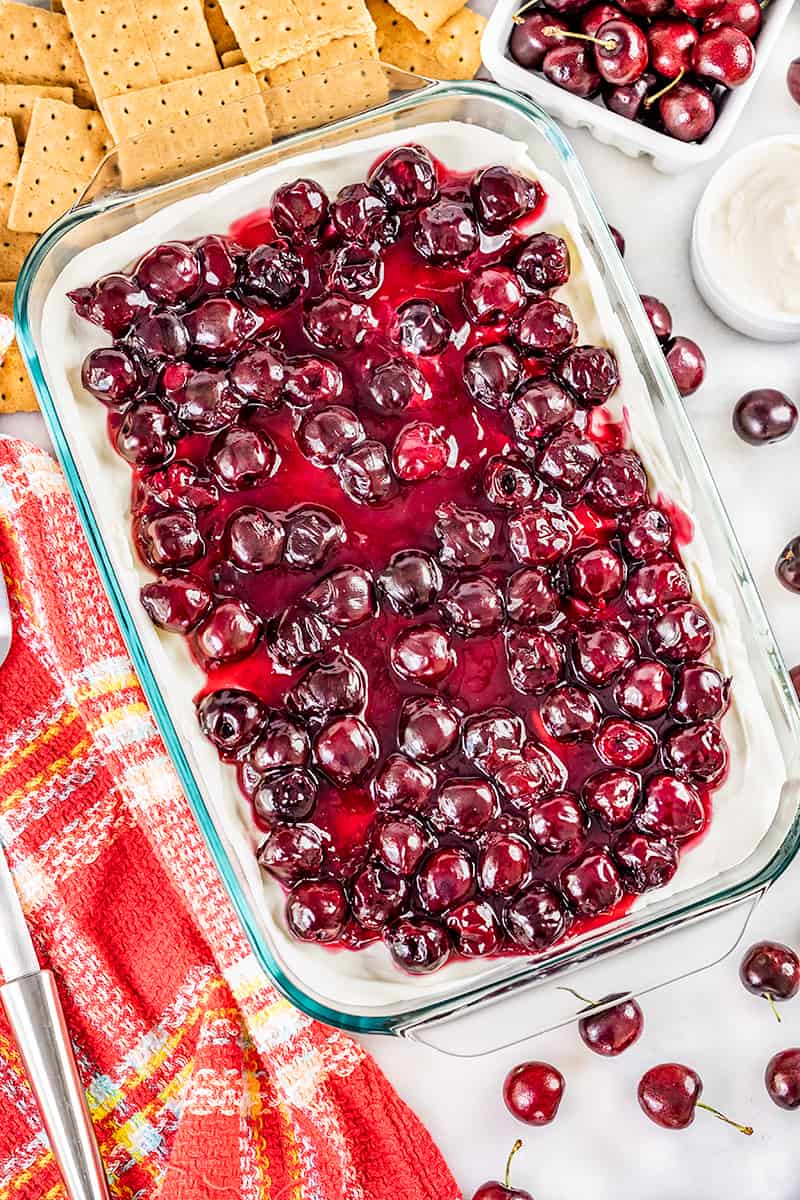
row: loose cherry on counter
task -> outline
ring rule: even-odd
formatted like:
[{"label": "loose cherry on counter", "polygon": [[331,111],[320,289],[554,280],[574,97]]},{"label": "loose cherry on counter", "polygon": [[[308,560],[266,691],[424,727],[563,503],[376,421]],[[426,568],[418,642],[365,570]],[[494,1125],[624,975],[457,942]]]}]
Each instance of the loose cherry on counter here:
[{"label": "loose cherry on counter", "polygon": [[693,1123],[698,1108],[706,1111],[748,1136],[752,1135],[753,1127],[741,1125],[700,1100],[703,1088],[702,1079],[692,1068],[675,1062],[660,1064],[649,1069],[642,1077],[638,1086],[638,1100],[643,1112],[651,1121],[665,1129],[683,1130]]},{"label": "loose cherry on counter", "polygon": [[592,1001],[570,988],[562,988],[587,1005],[586,1015],[581,1017],[578,1022],[579,1033],[586,1046],[593,1052],[605,1057],[614,1057],[622,1053],[637,1041],[644,1029],[644,1017],[641,1007],[634,998],[621,993],[606,996],[599,1001]]},{"label": "loose cherry on counter", "polygon": [[488,1181],[479,1187],[473,1196],[473,1200],[534,1200],[529,1191],[510,1186],[510,1169],[512,1160],[524,1144],[519,1138],[514,1144],[507,1159],[503,1183],[495,1180]]},{"label": "loose cherry on counter", "polygon": [[507,1076],[503,1088],[505,1104],[511,1114],[523,1123],[534,1126],[542,1126],[551,1123],[557,1114],[565,1089],[565,1079],[555,1067],[543,1061],[528,1061],[512,1069]]},{"label": "loose cherry on counter", "polygon": [[790,95],[797,104],[800,105],[800,56],[791,61],[787,69],[787,85]]},{"label": "loose cherry on counter", "polygon": [[781,1018],[775,1001],[785,1001],[795,997],[800,989],[800,957],[789,947],[780,943],[764,941],[752,945],[742,960],[739,973],[742,984],[748,991],[769,1001],[776,1019],[780,1022]]},{"label": "loose cherry on counter", "polygon": [[678,389],[682,396],[686,397],[693,394],[701,385],[704,379],[706,370],[706,359],[700,347],[689,338],[679,336],[671,339],[665,347],[666,359]]},{"label": "loose cherry on counter", "polygon": [[770,1060],[765,1072],[765,1085],[770,1098],[778,1107],[788,1110],[800,1109],[800,1048],[791,1048],[778,1053]]},{"label": "loose cherry on counter", "polygon": [[776,389],[766,388],[752,390],[744,393],[737,403],[733,413],[733,428],[742,439],[752,445],[758,445],[780,441],[789,436],[793,431],[798,421],[798,409],[794,402],[784,393]]},{"label": "loose cherry on counter", "polygon": [[776,574],[781,583],[790,591],[800,593],[800,537],[795,537],[790,540],[784,548],[776,564]]},{"label": "loose cherry on counter", "polygon": [[640,299],[657,338],[662,344],[668,342],[672,334],[672,318],[669,310],[663,302],[652,295],[642,294]]}]

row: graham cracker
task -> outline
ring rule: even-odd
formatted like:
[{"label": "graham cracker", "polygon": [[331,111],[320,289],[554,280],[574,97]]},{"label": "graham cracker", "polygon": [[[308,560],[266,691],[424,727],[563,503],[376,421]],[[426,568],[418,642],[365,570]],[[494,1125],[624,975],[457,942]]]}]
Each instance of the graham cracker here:
[{"label": "graham cracker", "polygon": [[373,34],[369,36],[341,38],[332,41],[325,46],[282,64],[265,72],[265,79],[270,87],[281,87],[306,77],[317,75],[343,67],[366,61],[378,59],[377,45]]},{"label": "graham cracker", "polygon": [[339,38],[368,35],[373,31],[373,25],[364,0],[218,0],[250,67],[255,72],[269,69],[313,51]]},{"label": "graham cracker", "polygon": [[463,80],[473,78],[481,65],[480,42],[487,18],[464,7],[446,22],[432,35],[425,35],[385,0],[370,0],[370,13],[376,25],[376,38],[381,61],[409,72],[437,79]]},{"label": "graham cracker", "polygon": [[106,99],[127,91],[151,87],[219,69],[217,53],[203,15],[202,0],[87,0],[64,0],[67,15],[101,108]]},{"label": "graham cracker", "polygon": [[[0,363],[0,413],[27,411],[33,411],[38,407],[35,395],[16,342],[12,342]],[[15,282],[0,282],[0,314],[13,318],[13,305]]]},{"label": "graham cracker", "polygon": [[52,12],[64,14],[63,0],[51,0],[50,8]]},{"label": "graham cracker", "polygon": [[466,0],[390,0],[391,4],[400,14],[404,16],[418,29],[426,35],[433,35],[447,20],[458,12],[464,7]]},{"label": "graham cracker", "polygon": [[223,68],[226,68],[245,64],[246,61],[243,52],[237,47],[236,49],[220,54],[220,61]]},{"label": "graham cracker", "polygon": [[10,83],[73,87],[75,101],[83,105],[94,105],[94,95],[66,16],[12,0],[0,0],[0,83]]},{"label": "graham cracker", "polygon": [[36,240],[35,235],[10,231],[8,227],[8,215],[19,166],[19,151],[13,123],[10,117],[0,115],[0,278],[7,279],[16,278],[27,254]]},{"label": "graham cracker", "polygon": [[[265,94],[274,136],[278,137],[318,127],[332,121],[361,113],[386,101],[389,95],[388,79],[382,64],[373,57],[319,73],[301,75],[279,86],[268,86]],[[270,74],[278,74],[284,68],[278,68]],[[287,64],[291,73],[294,64]]]},{"label": "graham cracker", "polygon": [[206,167],[269,144],[272,136],[263,90],[256,76],[245,66],[238,66],[110,98],[105,105],[109,125],[119,146],[120,164],[124,187],[148,183]]},{"label": "graham cracker", "polygon": [[99,113],[50,99],[38,98],[34,103],[32,118],[13,192],[8,221],[10,228],[18,232],[40,233],[79,199],[112,143],[109,133]]},{"label": "graham cracker", "polygon": [[220,59],[225,54],[238,49],[236,38],[222,11],[218,0],[204,0],[204,17],[210,34]]},{"label": "graham cracker", "polygon": [[66,103],[73,103],[73,89],[69,87],[17,84],[0,84],[0,115],[9,116],[13,121],[18,143],[25,143],[32,113],[33,103],[37,97],[42,97],[61,100]]}]

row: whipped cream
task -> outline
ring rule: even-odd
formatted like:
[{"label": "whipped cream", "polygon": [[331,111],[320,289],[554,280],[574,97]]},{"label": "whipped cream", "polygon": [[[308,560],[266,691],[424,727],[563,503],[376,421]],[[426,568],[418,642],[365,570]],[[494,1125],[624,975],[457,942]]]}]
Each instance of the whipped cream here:
[{"label": "whipped cream", "polygon": [[800,318],[800,143],[774,141],[763,147],[753,156],[745,155],[739,170],[725,181],[725,191],[709,209],[702,232],[704,257],[707,269],[719,287],[733,296],[746,308],[790,318]]},{"label": "whipped cream", "polygon": [[[573,310],[581,341],[609,345],[618,356],[622,382],[609,408],[612,419],[625,421],[649,475],[652,489],[691,515],[694,508],[690,486],[674,469],[644,380],[597,269],[587,252],[577,213],[564,187],[531,161],[524,145],[474,125],[444,120],[298,156],[199,196],[178,202],[76,256],[64,269],[47,297],[41,325],[48,343],[39,349],[45,373],[121,589],[206,804],[272,956],[283,973],[309,997],[336,1010],[367,1016],[408,1012],[486,982],[509,978],[524,969],[525,959],[455,960],[431,976],[413,977],[399,971],[380,942],[356,953],[300,942],[291,937],[284,922],[284,890],[257,867],[256,850],[261,839],[233,773],[199,732],[192,701],[205,680],[181,637],[160,632],[149,621],[139,603],[139,587],[153,578],[133,552],[130,534],[130,469],[108,444],[104,408],[80,387],[80,368],[87,351],[110,340],[106,334],[76,317],[66,292],[126,266],[159,241],[225,230],[231,221],[261,206],[278,185],[302,175],[313,175],[332,196],[344,185],[363,179],[376,156],[392,146],[414,140],[425,145],[452,169],[465,171],[500,162],[540,180],[549,197],[539,225],[566,238],[571,254],[573,274],[558,296]],[[748,858],[773,823],[786,770],[749,662],[730,586],[718,587],[712,557],[699,530],[681,551],[697,597],[715,623],[716,639],[711,657],[721,670],[734,676],[733,701],[722,725],[730,750],[730,774],[714,796],[714,818],[701,841],[682,855],[679,869],[668,887],[636,899],[637,908],[660,904],[673,894],[704,886]]]}]

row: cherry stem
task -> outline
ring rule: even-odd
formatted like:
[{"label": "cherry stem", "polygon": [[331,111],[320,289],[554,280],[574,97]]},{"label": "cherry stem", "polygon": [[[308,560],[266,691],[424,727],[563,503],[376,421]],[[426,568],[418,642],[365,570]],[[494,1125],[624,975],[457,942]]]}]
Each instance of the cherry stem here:
[{"label": "cherry stem", "polygon": [[766,999],[769,1003],[773,1013],[778,1023],[782,1023],[782,1018],[776,1005],[774,996],[768,992],[762,993],[764,999]]},{"label": "cherry stem", "polygon": [[513,14],[511,19],[514,24],[522,24],[522,15],[532,8],[538,7],[540,0],[528,0],[517,12]]},{"label": "cherry stem", "polygon": [[511,1163],[518,1151],[522,1148],[523,1142],[521,1139],[517,1139],[512,1147],[506,1162],[505,1174],[504,1181],[506,1189],[510,1190],[510,1171]]},{"label": "cherry stem", "polygon": [[644,107],[649,109],[651,106],[665,95],[681,81],[686,72],[686,68],[682,67],[677,75],[664,87],[655,93],[644,99]]},{"label": "cherry stem", "polygon": [[597,1006],[599,1002],[588,998],[570,987],[563,986],[559,986],[558,990],[562,990],[572,995],[578,1000],[592,1008]]},{"label": "cherry stem", "polygon": [[710,1113],[725,1123],[737,1129],[743,1134],[747,1136],[752,1136],[754,1131],[752,1127],[742,1125],[737,1122],[732,1120],[718,1110],[703,1102],[698,1101],[696,1107],[704,1110]]},{"label": "cherry stem", "polygon": [[618,43],[617,39],[608,38],[604,39],[598,38],[592,35],[572,31],[564,30],[554,26],[547,26],[542,28],[542,34],[547,37],[582,40],[587,41],[600,46],[610,52],[617,49]]}]

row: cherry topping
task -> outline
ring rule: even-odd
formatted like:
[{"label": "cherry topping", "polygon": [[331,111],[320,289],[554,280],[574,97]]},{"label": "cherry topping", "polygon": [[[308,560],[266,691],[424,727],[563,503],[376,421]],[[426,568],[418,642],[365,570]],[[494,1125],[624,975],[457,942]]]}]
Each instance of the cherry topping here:
[{"label": "cherry topping", "polygon": [[516,943],[532,953],[542,951],[555,943],[567,932],[571,919],[555,892],[547,885],[535,884],[525,892],[511,901],[505,909],[504,922],[509,934]]},{"label": "cherry topping", "polygon": [[675,604],[661,615],[652,620],[650,626],[650,640],[656,654],[670,662],[684,662],[688,660],[700,658],[713,642],[713,630],[704,611],[692,603]]},{"label": "cherry topping", "polygon": [[394,610],[405,615],[415,615],[423,612],[435,602],[443,586],[441,569],[435,559],[423,551],[408,550],[395,553],[377,577],[378,586]]},{"label": "cherry topping", "polygon": [[351,893],[351,905],[354,917],[362,927],[369,930],[379,932],[406,906],[408,894],[408,883],[392,871],[377,863],[371,863],[366,866],[354,880]]},{"label": "cherry topping", "polygon": [[364,440],[340,456],[336,467],[343,490],[355,502],[368,505],[379,505],[389,500],[396,490],[396,482],[392,473],[387,450],[383,443],[378,441]]},{"label": "cherry topping", "polygon": [[257,346],[244,351],[230,369],[229,376],[231,387],[246,400],[265,405],[270,408],[277,407],[286,376],[286,369],[283,359],[267,346]]},{"label": "cherry topping", "polygon": [[147,466],[163,463],[173,456],[175,448],[174,437],[176,433],[174,420],[165,407],[157,401],[148,399],[132,404],[124,414],[116,435],[115,445],[119,455],[136,466]]},{"label": "cherry topping", "polygon": [[324,943],[335,941],[343,930],[347,914],[347,900],[342,886],[334,880],[320,880],[305,879],[295,885],[287,898],[286,907],[287,922],[293,933],[302,940]]},{"label": "cherry topping", "polygon": [[603,850],[589,850],[579,859],[563,871],[561,877],[561,887],[568,901],[576,913],[582,916],[592,917],[609,910],[620,900],[623,894],[622,882],[617,868],[609,854]]},{"label": "cherry topping", "polygon": [[315,505],[300,505],[285,514],[284,523],[286,533],[284,549],[284,559],[290,566],[303,570],[309,570],[323,563],[336,547],[346,541],[346,533],[340,517],[332,511]]},{"label": "cherry topping", "polygon": [[293,667],[319,655],[327,648],[333,635],[332,629],[321,616],[302,605],[288,607],[278,621],[271,639],[271,650],[282,664]]},{"label": "cherry topping", "polygon": [[484,828],[497,812],[497,797],[491,785],[483,779],[454,778],[443,784],[438,797],[438,809],[442,824],[457,833],[469,836]]},{"label": "cherry topping", "polygon": [[502,934],[500,924],[491,905],[484,900],[470,899],[450,910],[445,917],[445,922],[454,940],[458,952],[465,957],[472,957],[496,953],[501,944]]},{"label": "cherry topping", "polygon": [[344,245],[334,255],[329,266],[328,277],[332,286],[346,292],[367,296],[371,295],[380,287],[383,277],[383,266],[382,261],[376,252],[366,247],[355,245]]},{"label": "cherry topping", "polygon": [[416,875],[416,884],[420,902],[427,911],[435,915],[442,913],[467,898],[474,889],[474,865],[465,850],[453,846],[434,850]]},{"label": "cherry topping", "polygon": [[478,862],[478,880],[481,890],[492,895],[508,896],[527,887],[532,881],[533,858],[530,846],[525,839],[514,833],[494,833],[486,842],[481,850]]},{"label": "cherry topping", "polygon": [[706,812],[700,795],[692,785],[669,774],[653,775],[646,784],[644,802],[636,817],[636,823],[644,831],[659,837],[680,840],[693,836],[702,830],[706,821]]},{"label": "cherry topping", "polygon": [[135,396],[141,383],[138,367],[133,357],[124,348],[104,347],[90,352],[84,361],[81,373],[81,380],[84,388],[109,407],[117,407],[123,405]]},{"label": "cherry topping", "polygon": [[562,491],[575,492],[582,488],[588,481],[600,458],[600,453],[594,441],[577,433],[572,429],[567,429],[555,436],[541,453],[537,462],[538,473],[548,482]]},{"label": "cherry topping", "polygon": [[587,823],[584,811],[574,795],[568,792],[561,792],[548,797],[536,803],[531,810],[529,820],[530,834],[537,849],[552,854],[574,854],[582,847],[587,830]]},{"label": "cherry topping", "polygon": [[240,689],[226,688],[206,694],[197,704],[197,715],[201,730],[223,756],[235,755],[245,749],[254,739],[260,727],[264,714],[262,706],[257,697],[251,693]]},{"label": "cherry topping", "polygon": [[271,244],[260,245],[250,252],[243,267],[243,280],[248,290],[265,300],[272,308],[279,309],[287,307],[300,295],[305,283],[304,269],[300,258],[286,242],[278,241]]},{"label": "cherry topping", "polygon": [[376,407],[388,413],[399,413],[410,405],[418,406],[430,395],[428,385],[423,375],[414,365],[401,359],[393,359],[375,368],[366,385],[366,396]]},{"label": "cherry topping", "polygon": [[325,618],[337,626],[347,628],[361,624],[377,614],[377,602],[372,578],[364,568],[352,564],[339,568],[321,579],[306,594],[306,602]]},{"label": "cherry topping", "polygon": [[529,564],[548,564],[556,562],[572,547],[572,533],[566,518],[557,511],[543,505],[531,505],[508,521],[508,531],[509,545],[513,555],[519,562]]},{"label": "cherry topping", "polygon": [[402,876],[409,876],[413,874],[430,845],[430,838],[421,822],[411,816],[405,816],[389,817],[378,824],[374,834],[373,843],[376,855],[386,867]]},{"label": "cherry topping", "polygon": [[524,292],[520,279],[510,268],[499,266],[487,266],[469,276],[462,288],[462,301],[466,313],[472,322],[478,325],[491,325],[510,320],[521,312],[525,303]]},{"label": "cherry topping", "polygon": [[428,762],[445,756],[455,745],[458,739],[460,726],[460,716],[456,709],[438,696],[410,698],[403,702],[400,715],[398,739],[400,748],[413,759]]},{"label": "cherry topping", "polygon": [[630,636],[620,628],[610,624],[588,625],[578,630],[574,640],[574,656],[576,667],[587,681],[598,686],[605,686],[625,667],[634,661],[636,654],[635,646]]},{"label": "cherry topping", "polygon": [[614,514],[637,507],[645,500],[647,493],[647,478],[640,460],[633,451],[621,450],[605,454],[594,473],[591,484],[592,501],[600,510]]},{"label": "cherry topping", "polygon": [[678,850],[674,842],[668,839],[652,837],[633,829],[622,834],[615,843],[613,852],[621,873],[626,890],[637,893],[664,886],[675,874],[678,864]]},{"label": "cherry topping", "polygon": [[746,392],[737,403],[733,415],[733,427],[737,434],[752,446],[780,441],[789,436],[795,428],[798,418],[798,409],[794,402],[783,393],[775,389],[767,388]]},{"label": "cherry topping", "polygon": [[710,720],[697,725],[686,726],[673,730],[663,741],[663,756],[665,763],[681,777],[699,780],[708,784],[717,782],[726,774],[728,760],[727,747],[717,724]]},{"label": "cherry topping", "polygon": [[591,737],[599,725],[601,712],[597,698],[576,684],[561,684],[547,693],[540,703],[540,714],[543,725],[549,734],[557,740],[566,742]]},{"label": "cherry topping", "polygon": [[542,567],[531,567],[518,570],[508,578],[506,589],[506,610],[509,617],[518,623],[525,624],[548,621],[558,610],[558,598],[553,588],[547,571]]},{"label": "cherry topping", "polygon": [[287,705],[308,720],[316,718],[326,719],[335,714],[360,711],[366,701],[366,680],[360,664],[348,654],[342,651],[310,667],[287,694]]},{"label": "cherry topping", "polygon": [[434,426],[426,422],[416,422],[403,427],[396,437],[392,453],[392,463],[396,476],[405,482],[417,482],[431,478],[441,472],[447,464],[449,453],[447,443],[439,430]]},{"label": "cherry topping", "polygon": [[137,546],[144,560],[156,567],[178,567],[188,565],[202,556],[205,547],[193,513],[170,512],[139,524],[136,530]]},{"label": "cherry topping", "polygon": [[638,1099],[643,1112],[656,1124],[668,1129],[677,1130],[686,1128],[694,1122],[696,1108],[705,1109],[724,1122],[733,1126],[746,1135],[752,1135],[753,1128],[742,1126],[700,1101],[703,1085],[697,1071],[678,1063],[665,1063],[651,1068],[642,1077],[638,1086]]},{"label": "cherry topping", "polygon": [[564,353],[574,342],[577,336],[577,327],[570,310],[566,305],[547,297],[531,301],[515,325],[514,334],[518,343],[526,354],[543,356],[549,358],[556,357]]},{"label": "cherry topping", "polygon": [[504,615],[504,604],[501,592],[492,580],[483,576],[463,576],[455,580],[440,598],[439,607],[447,622],[454,632],[463,637],[490,634],[499,627]]},{"label": "cherry topping", "polygon": [[386,759],[373,784],[373,792],[378,805],[384,807],[407,807],[417,811],[422,810],[433,793],[436,783],[436,777],[430,769],[417,762],[413,762],[401,754],[393,754]]},{"label": "cherry topping", "polygon": [[543,1126],[553,1121],[557,1114],[566,1086],[564,1078],[556,1068],[544,1062],[531,1061],[518,1065],[507,1075],[503,1088],[504,1101],[510,1113],[520,1121],[533,1126]]},{"label": "cherry topping", "polygon": [[493,409],[504,409],[509,406],[514,389],[519,381],[522,368],[520,357],[509,345],[503,343],[480,346],[469,352],[464,360],[463,373],[465,387],[471,398]]},{"label": "cherry topping", "polygon": [[278,460],[276,448],[266,434],[256,429],[232,427],[219,434],[212,444],[208,458],[210,468],[223,486],[231,490],[240,490],[252,487],[264,481],[277,469]]},{"label": "cherry topping", "polygon": [[778,1020],[782,1019],[776,1007],[776,1001],[786,1001],[797,995],[800,990],[800,957],[789,947],[779,943],[764,941],[751,946],[742,959],[739,974],[744,987],[751,993],[768,999]]},{"label": "cherry topping", "polygon": [[306,766],[310,753],[310,742],[305,729],[295,720],[276,710],[270,710],[262,726],[255,741],[250,747],[248,753],[248,761],[260,775],[283,768]]},{"label": "cherry topping", "polygon": [[530,468],[522,459],[515,456],[496,455],[489,459],[484,470],[483,481],[483,489],[487,499],[497,507],[514,509],[522,507],[535,497],[539,489],[537,482]]},{"label": "cherry topping", "polygon": [[361,421],[351,409],[336,404],[317,412],[307,414],[302,420],[296,436],[298,445],[302,453],[318,466],[333,466],[341,455],[346,453],[364,439],[364,431]]},{"label": "cherry topping", "polygon": [[413,916],[402,918],[384,930],[384,940],[394,961],[407,972],[414,974],[428,973],[437,970],[447,961],[450,951],[448,935],[442,926],[421,917]]},{"label": "cherry topping", "polygon": [[675,695],[670,706],[670,713],[677,720],[684,722],[699,722],[705,720],[712,720],[721,716],[728,706],[730,685],[730,680],[722,676],[719,671],[705,663],[687,663],[677,671]]},{"label": "cherry topping", "polygon": [[471,194],[480,225],[489,232],[496,233],[509,227],[535,208],[540,200],[541,192],[537,184],[504,166],[492,166],[479,171],[471,183]]},{"label": "cherry topping", "polygon": [[603,405],[617,389],[619,382],[619,371],[616,357],[612,351],[605,348],[587,345],[573,347],[560,359],[557,368],[558,377],[574,396],[583,409]]},{"label": "cherry topping", "polygon": [[391,207],[402,209],[416,208],[435,199],[439,191],[436,168],[430,154],[422,146],[401,146],[390,152],[369,174],[368,183],[385,197]]},{"label": "cherry topping", "polygon": [[206,299],[185,314],[184,322],[193,352],[210,360],[223,359],[242,349],[244,342],[255,331],[256,319],[253,313],[238,302],[224,295]]},{"label": "cherry topping", "polygon": [[219,370],[190,370],[182,375],[178,388],[172,393],[169,386],[174,380],[168,367],[163,376],[166,393],[173,401],[178,418],[194,432],[215,432],[231,424],[240,412],[242,401],[231,386],[225,373]]},{"label": "cherry topping", "polygon": [[448,500],[436,509],[436,521],[434,531],[440,543],[439,558],[443,565],[452,568],[476,568],[485,564],[490,557],[497,528],[494,518],[477,510],[463,508],[454,502]]},{"label": "cherry topping", "polygon": [[501,763],[519,758],[526,736],[524,722],[522,718],[508,709],[497,707],[473,714],[465,720],[462,734],[464,753],[483,770],[491,774]]},{"label": "cherry topping", "polygon": [[214,233],[198,239],[193,246],[199,262],[200,270],[199,291],[201,295],[208,296],[224,292],[233,287],[236,282],[238,266],[243,254],[242,250],[229,238]]},{"label": "cherry topping", "polygon": [[341,396],[344,384],[343,373],[337,365],[328,359],[315,356],[303,356],[289,360],[286,365],[284,377],[284,384],[281,396],[292,408],[303,409],[313,406],[331,405]]},{"label": "cherry topping", "polygon": [[443,199],[421,210],[417,215],[413,236],[413,243],[418,252],[424,259],[437,264],[453,264],[460,263],[479,247],[480,235],[472,210],[458,201]]},{"label": "cherry topping", "polygon": [[218,602],[194,633],[193,642],[197,652],[206,664],[235,661],[244,657],[254,649],[261,632],[261,621],[255,613],[239,600],[229,599]]},{"label": "cherry topping", "polygon": [[278,516],[257,508],[241,508],[234,513],[226,528],[227,543],[232,561],[245,570],[260,571],[276,564],[281,559],[285,536],[284,525]]},{"label": "cherry topping", "polygon": [[620,557],[608,546],[601,545],[581,551],[574,556],[569,567],[570,586],[573,594],[592,604],[604,604],[618,596],[622,589],[625,575],[624,565]]},{"label": "cherry topping", "polygon": [[363,342],[369,327],[374,319],[368,306],[348,295],[332,293],[312,302],[306,309],[304,316],[304,327],[310,341],[319,348],[341,352],[349,350]]},{"label": "cherry topping", "polygon": [[610,830],[619,829],[630,822],[641,795],[641,789],[638,777],[628,770],[606,770],[591,776],[584,785],[582,796],[586,807],[596,818],[603,828]]},{"label": "cherry topping", "polygon": [[524,694],[538,695],[546,691],[559,681],[564,671],[564,653],[562,644],[554,634],[519,628],[509,631],[506,638],[506,648],[509,676],[514,687]]},{"label": "cherry topping", "polygon": [[636,568],[629,577],[626,592],[627,603],[634,611],[645,611],[656,608],[662,609],[677,602],[688,600],[691,596],[691,584],[685,571],[675,560],[667,555]]},{"label": "cherry topping", "polygon": [[517,440],[526,447],[534,448],[537,441],[551,434],[573,418],[575,411],[575,404],[571,395],[554,380],[544,379],[523,383],[509,406],[509,414],[512,420]]},{"label": "cherry topping", "polygon": [[185,634],[192,630],[210,607],[212,595],[202,580],[190,575],[163,577],[142,587],[140,594],[141,603],[151,620],[162,629]]},{"label": "cherry topping", "polygon": [[390,652],[391,666],[400,677],[421,684],[435,684],[441,682],[452,670],[457,660],[448,634],[439,626],[428,623],[401,630],[396,637]]},{"label": "cherry topping", "polygon": [[439,354],[444,350],[451,338],[452,329],[451,325],[438,306],[431,301],[423,299],[407,301],[397,311],[396,332],[399,343],[406,352],[421,356],[427,356]]},{"label": "cherry topping", "polygon": [[347,786],[361,780],[372,767],[377,759],[379,750],[377,739],[371,728],[359,717],[349,715],[337,718],[324,728],[314,739],[313,748],[316,760],[320,768],[336,785]]},{"label": "cherry topping", "polygon": [[343,187],[330,207],[330,216],[337,231],[346,240],[369,244],[379,238],[381,228],[388,215],[387,201],[374,189],[362,182]]},{"label": "cherry topping", "polygon": [[328,199],[322,188],[313,180],[300,178],[279,187],[273,194],[271,208],[272,223],[279,234],[300,241],[312,238],[317,235],[328,213]]},{"label": "cherry topping", "polygon": [[515,261],[516,271],[522,278],[528,291],[535,296],[542,296],[558,287],[562,286],[569,280],[571,263],[568,247],[563,238],[547,232],[540,232],[531,236],[523,245],[517,254]]},{"label": "cherry topping", "polygon": [[316,805],[317,791],[317,781],[310,772],[301,768],[292,768],[270,773],[261,782],[254,795],[254,805],[256,813],[265,821],[302,821],[311,815]]},{"label": "cherry topping", "polygon": [[619,678],[614,689],[614,699],[623,712],[632,717],[645,720],[661,715],[668,707],[672,693],[673,683],[672,677],[666,666],[654,660],[644,660],[627,667]]},{"label": "cherry topping", "polygon": [[125,333],[138,316],[151,310],[152,302],[149,296],[134,279],[122,274],[111,274],[101,278],[89,288],[83,288],[70,292],[69,296],[78,315],[109,332],[114,337],[119,337]]},{"label": "cherry topping", "polygon": [[623,532],[623,544],[630,555],[635,558],[648,560],[658,555],[670,546],[672,531],[670,520],[659,508],[645,508],[631,515]]},{"label": "cherry topping", "polygon": [[263,868],[285,884],[290,884],[309,875],[313,875],[321,868],[324,857],[324,850],[320,833],[314,825],[297,824],[276,827],[269,835],[258,851],[258,861]]},{"label": "cherry topping", "polygon": [[800,1049],[793,1048],[777,1053],[770,1061],[765,1072],[765,1084],[769,1096],[778,1107],[788,1110],[800,1109]]},{"label": "cherry topping", "polygon": [[188,298],[197,288],[200,282],[200,269],[197,257],[190,247],[180,242],[168,242],[157,246],[143,255],[136,265],[134,272],[140,287],[153,299],[169,305],[174,305]]}]

